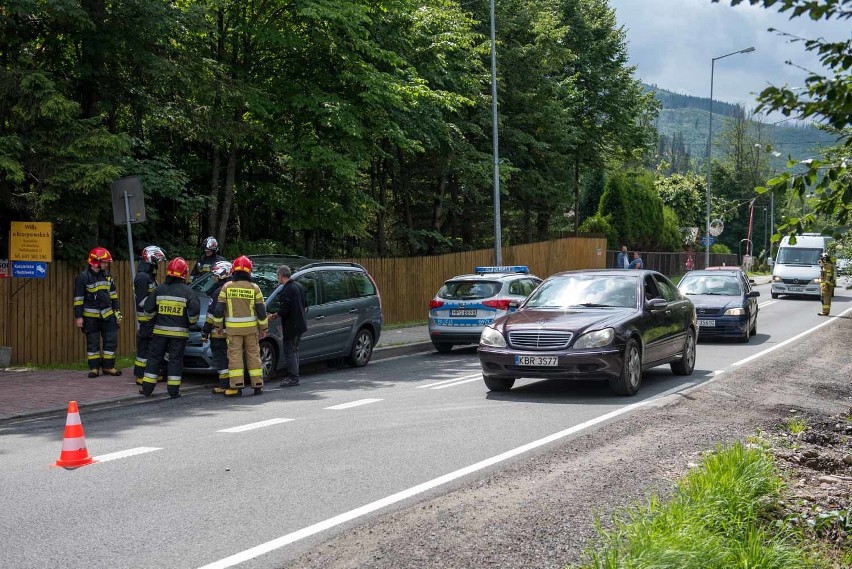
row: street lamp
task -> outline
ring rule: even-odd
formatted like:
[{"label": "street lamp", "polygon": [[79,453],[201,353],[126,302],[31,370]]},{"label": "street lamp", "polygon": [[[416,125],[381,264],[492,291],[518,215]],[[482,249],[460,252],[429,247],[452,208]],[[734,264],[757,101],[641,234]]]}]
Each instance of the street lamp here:
[{"label": "street lamp", "polygon": [[707,172],[706,195],[706,228],[705,236],[706,240],[705,251],[705,267],[710,266],[710,217],[711,213],[710,198],[712,151],[712,130],[713,108],[713,93],[714,71],[715,61],[721,59],[734,55],[744,53],[749,53],[755,51],[754,47],[747,48],[716,57],[711,59],[711,78],[710,101],[710,121],[707,152]]},{"label": "street lamp", "polygon": [[500,204],[499,155],[498,146],[497,94],[496,63],[495,20],[495,11],[494,0],[491,0],[490,5],[491,74],[492,86],[492,130],[493,152],[493,197],[494,207],[495,261],[498,266],[502,265],[501,223]]}]

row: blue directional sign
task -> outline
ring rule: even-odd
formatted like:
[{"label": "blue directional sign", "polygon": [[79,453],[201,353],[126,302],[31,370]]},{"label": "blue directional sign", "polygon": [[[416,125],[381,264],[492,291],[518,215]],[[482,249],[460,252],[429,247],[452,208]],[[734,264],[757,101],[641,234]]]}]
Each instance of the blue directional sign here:
[{"label": "blue directional sign", "polygon": [[708,247],[708,238],[709,240],[709,245],[713,245],[716,239],[712,236],[702,236],[701,240],[701,244],[706,247],[707,245]]},{"label": "blue directional sign", "polygon": [[12,277],[19,278],[46,278],[47,274],[47,262],[42,262],[12,261]]}]

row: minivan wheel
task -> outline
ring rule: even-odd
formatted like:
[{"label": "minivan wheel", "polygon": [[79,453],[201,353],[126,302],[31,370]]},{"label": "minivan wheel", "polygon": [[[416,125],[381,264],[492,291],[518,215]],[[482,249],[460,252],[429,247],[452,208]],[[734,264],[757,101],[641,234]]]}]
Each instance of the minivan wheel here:
[{"label": "minivan wheel", "polygon": [[277,352],[271,341],[262,341],[260,344],[260,357],[263,377],[265,381],[277,368],[277,361],[278,359]]},{"label": "minivan wheel", "polygon": [[454,344],[443,342],[433,342],[435,349],[440,353],[450,353]]},{"label": "minivan wheel", "polygon": [[357,334],[353,342],[350,353],[347,357],[347,363],[353,367],[363,367],[370,361],[374,346],[372,333],[367,328],[362,328]]},{"label": "minivan wheel", "polygon": [[490,391],[500,392],[509,391],[513,387],[515,380],[514,378],[509,378],[487,375],[483,375],[483,380]]}]

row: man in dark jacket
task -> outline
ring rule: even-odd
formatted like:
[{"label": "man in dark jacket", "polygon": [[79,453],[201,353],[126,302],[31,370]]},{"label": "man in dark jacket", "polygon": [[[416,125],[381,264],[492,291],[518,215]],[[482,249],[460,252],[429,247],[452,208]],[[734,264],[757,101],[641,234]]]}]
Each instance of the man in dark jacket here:
[{"label": "man in dark jacket", "polygon": [[167,377],[167,391],[171,398],[179,398],[183,364],[183,357],[189,334],[189,326],[197,322],[200,311],[199,301],[194,292],[185,284],[188,276],[188,265],[183,258],[177,257],[168,263],[166,281],[155,289],[154,293],[145,300],[144,314],[153,319],[153,335],[149,344],[146,368],[140,393],[149,397],[153,392],[157,382],[157,376],[168,352]]},{"label": "man in dark jacket", "polygon": [[203,274],[211,271],[213,267],[216,263],[227,260],[219,254],[219,246],[218,242],[214,237],[210,236],[205,239],[203,245],[203,253],[198,259],[188,279],[187,283],[192,283],[195,278]]},{"label": "man in dark jacket", "polygon": [[143,313],[145,301],[150,294],[154,292],[158,285],[156,278],[159,263],[165,261],[166,256],[160,247],[151,245],[143,250],[134,281],[134,292],[138,326],[136,340],[136,356],[134,364],[134,375],[136,384],[142,386],[147,360],[147,353],[151,335],[151,319]]},{"label": "man in dark jacket", "polygon": [[282,387],[296,386],[300,384],[299,370],[299,345],[301,336],[307,331],[306,314],[308,306],[305,291],[301,284],[290,278],[292,273],[290,267],[286,265],[280,265],[277,270],[277,277],[283,287],[279,294],[280,302],[278,313],[270,316],[270,320],[281,319],[283,355],[288,374],[286,379],[279,385]]}]

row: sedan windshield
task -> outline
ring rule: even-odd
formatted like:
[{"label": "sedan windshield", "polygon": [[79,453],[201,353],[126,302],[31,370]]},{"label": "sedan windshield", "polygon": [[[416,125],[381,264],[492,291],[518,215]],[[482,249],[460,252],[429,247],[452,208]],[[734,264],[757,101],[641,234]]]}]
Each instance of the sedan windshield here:
[{"label": "sedan windshield", "polygon": [[679,285],[679,289],[686,295],[709,295],[732,296],[738,296],[742,295],[742,289],[740,285],[739,280],[735,275],[728,276],[716,275],[687,275]]},{"label": "sedan windshield", "polygon": [[635,308],[637,304],[637,277],[629,275],[600,275],[578,274],[555,277],[546,281],[531,295],[526,303],[524,308],[562,309],[584,307],[590,308],[609,307],[626,307]]}]

